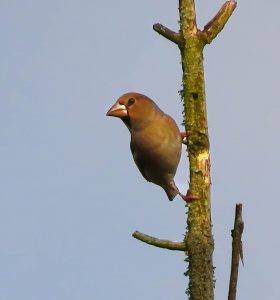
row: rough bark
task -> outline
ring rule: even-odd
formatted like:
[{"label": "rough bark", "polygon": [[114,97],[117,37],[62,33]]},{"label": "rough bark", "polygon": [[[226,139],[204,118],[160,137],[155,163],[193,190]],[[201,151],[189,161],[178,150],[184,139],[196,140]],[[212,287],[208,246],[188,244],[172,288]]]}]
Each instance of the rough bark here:
[{"label": "rough bark", "polygon": [[214,248],[214,243],[212,232],[210,197],[210,187],[211,183],[210,170],[210,158],[205,89],[203,59],[203,50],[205,45],[211,43],[223,28],[234,10],[236,6],[236,1],[232,0],[225,3],[214,17],[205,25],[203,30],[197,29],[195,6],[194,0],[179,0],[180,29],[177,33],[158,23],[153,26],[154,30],[164,37],[176,44],[180,48],[183,74],[182,79],[182,89],[180,92],[184,108],[183,114],[186,131],[192,132],[187,141],[187,149],[189,160],[189,171],[190,179],[189,194],[196,200],[186,204],[188,210],[187,215],[187,228],[183,242],[184,246],[180,243],[165,240],[161,240],[142,234],[136,232],[135,237],[144,242],[155,246],[175,250],[185,250],[188,264],[188,270],[186,271],[189,281],[187,292],[191,300],[210,300],[214,299],[214,290],[213,267],[212,256]]},{"label": "rough bark", "polygon": [[192,135],[188,138],[187,147],[190,169],[190,193],[199,199],[188,205],[187,231],[185,236],[186,250],[188,265],[189,286],[187,292],[192,300],[214,299],[214,290],[213,267],[212,256],[214,248],[214,242],[212,234],[210,197],[210,187],[211,183],[210,170],[210,163],[209,140],[207,118],[205,89],[203,59],[203,49],[206,44],[211,42],[217,34],[221,31],[236,5],[236,1],[230,1],[223,5],[218,13],[205,27],[203,32],[198,29],[196,23],[196,17],[194,0],[179,0],[180,26],[180,31],[184,39],[183,47],[180,47],[181,51],[183,76],[183,89],[181,94],[184,106],[184,116],[186,130],[191,131]]}]

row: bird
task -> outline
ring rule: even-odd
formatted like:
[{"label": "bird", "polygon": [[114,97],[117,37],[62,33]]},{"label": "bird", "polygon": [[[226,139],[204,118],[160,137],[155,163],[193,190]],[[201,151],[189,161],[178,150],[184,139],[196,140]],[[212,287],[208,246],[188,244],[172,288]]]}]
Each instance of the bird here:
[{"label": "bird", "polygon": [[186,195],[181,194],[174,181],[174,177],[180,160],[182,148],[182,139],[188,136],[188,132],[181,133],[176,123],[172,117],[164,113],[152,99],[142,94],[134,92],[128,92],[119,97],[115,104],[109,109],[106,115],[109,116],[120,118],[129,130],[131,136],[130,147],[134,161],[142,175],[148,182],[151,182],[163,188],[166,193],[169,200],[172,201],[179,194],[185,202],[189,202],[195,199],[188,190]]}]

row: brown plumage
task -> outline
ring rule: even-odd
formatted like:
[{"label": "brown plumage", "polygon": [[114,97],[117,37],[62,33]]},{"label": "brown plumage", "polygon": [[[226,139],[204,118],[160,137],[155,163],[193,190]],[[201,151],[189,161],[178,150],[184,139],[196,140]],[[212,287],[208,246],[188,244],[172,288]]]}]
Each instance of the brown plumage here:
[{"label": "brown plumage", "polygon": [[120,97],[107,113],[107,116],[119,117],[125,123],[131,134],[131,140],[130,145],[132,154],[135,162],[142,175],[146,180],[162,187],[165,191],[170,201],[178,194],[182,196],[183,199],[188,201],[187,196],[182,195],[175,184],[174,179],[181,154],[182,142],[182,137],[178,127],[173,119],[159,108],[156,103],[146,96],[138,93],[126,93]]}]

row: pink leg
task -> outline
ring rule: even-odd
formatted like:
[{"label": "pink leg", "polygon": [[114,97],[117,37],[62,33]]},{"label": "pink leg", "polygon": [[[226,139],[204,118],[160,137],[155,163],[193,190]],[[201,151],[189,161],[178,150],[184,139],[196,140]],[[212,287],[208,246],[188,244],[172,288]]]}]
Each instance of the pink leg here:
[{"label": "pink leg", "polygon": [[191,131],[188,131],[184,132],[180,132],[182,139],[182,141],[185,137],[186,138],[191,135]]},{"label": "pink leg", "polygon": [[186,138],[191,135],[191,131],[188,131],[184,132],[180,132],[182,140],[182,143],[186,145],[187,145],[187,143]]},{"label": "pink leg", "polygon": [[189,189],[188,190],[186,195],[184,195],[180,193],[179,194],[185,202],[189,203],[195,200],[198,200],[199,198],[192,195]]}]

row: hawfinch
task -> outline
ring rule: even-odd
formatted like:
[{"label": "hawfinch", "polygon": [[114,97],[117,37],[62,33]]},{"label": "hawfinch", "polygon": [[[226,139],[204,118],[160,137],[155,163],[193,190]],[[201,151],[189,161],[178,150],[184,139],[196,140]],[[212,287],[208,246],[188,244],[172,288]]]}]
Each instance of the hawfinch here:
[{"label": "hawfinch", "polygon": [[174,178],[181,155],[182,143],[182,137],[189,135],[185,133],[180,133],[179,129],[174,120],[160,109],[153,100],[142,94],[131,92],[123,95],[116,102],[109,110],[106,115],[120,118],[127,127],[130,132],[131,136],[130,148],[135,162],[140,172],[146,180],[162,187],[165,191],[171,202],[178,193],[185,201],[194,200],[188,191],[186,196],[180,193],[174,181]]}]

